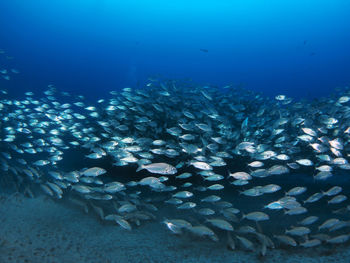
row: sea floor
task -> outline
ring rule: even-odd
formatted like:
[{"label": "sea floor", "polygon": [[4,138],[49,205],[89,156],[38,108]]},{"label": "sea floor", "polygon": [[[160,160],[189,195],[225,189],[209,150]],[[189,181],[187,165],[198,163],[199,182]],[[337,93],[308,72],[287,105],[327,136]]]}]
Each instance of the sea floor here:
[{"label": "sea floor", "polygon": [[119,263],[128,262],[140,262],[144,263],[151,262],[221,262],[245,262],[249,263],[260,262],[279,262],[288,263],[301,262],[305,263],[318,262],[350,262],[350,246],[337,246],[312,249],[293,249],[289,250],[281,249],[268,250],[266,257],[259,257],[257,253],[242,251],[231,251],[226,248],[225,243],[217,243],[188,236],[176,236],[170,233],[159,221],[147,222],[130,232],[112,224],[102,222],[93,214],[86,214],[76,207],[41,196],[30,198],[25,197],[21,194],[0,196],[0,262],[71,262],[77,263],[82,262],[86,263],[113,262]]}]

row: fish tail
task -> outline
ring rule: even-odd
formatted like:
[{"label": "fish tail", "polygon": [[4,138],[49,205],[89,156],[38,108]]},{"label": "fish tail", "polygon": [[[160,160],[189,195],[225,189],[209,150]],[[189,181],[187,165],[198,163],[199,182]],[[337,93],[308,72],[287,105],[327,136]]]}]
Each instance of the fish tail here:
[{"label": "fish tail", "polygon": [[138,172],[143,169],[145,168],[143,167],[145,166],[141,165],[137,168],[136,172]]}]

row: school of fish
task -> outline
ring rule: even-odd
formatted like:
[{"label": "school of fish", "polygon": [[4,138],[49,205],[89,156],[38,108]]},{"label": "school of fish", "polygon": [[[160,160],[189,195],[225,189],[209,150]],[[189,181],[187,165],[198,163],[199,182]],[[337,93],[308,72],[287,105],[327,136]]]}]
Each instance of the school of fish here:
[{"label": "school of fish", "polygon": [[0,90],[0,151],[1,186],[13,185],[17,191],[31,198],[40,192],[60,201],[64,201],[95,215],[102,221],[107,221],[129,231],[151,220],[155,220],[171,233],[192,238],[225,243],[229,249],[243,249],[265,255],[270,249],[281,248],[329,246],[348,243],[350,236],[349,172],[350,106],[350,88],[338,89],[335,94],[327,98],[296,102],[284,95],[278,95],[272,99],[244,89],[231,86],[221,87],[205,86],[183,81],[149,79],[147,86],[140,88],[125,88],[120,91],[112,91],[110,97],[90,103],[84,97],[58,91],[52,84],[40,97],[32,92],[26,92],[22,98],[10,99],[9,91]]}]

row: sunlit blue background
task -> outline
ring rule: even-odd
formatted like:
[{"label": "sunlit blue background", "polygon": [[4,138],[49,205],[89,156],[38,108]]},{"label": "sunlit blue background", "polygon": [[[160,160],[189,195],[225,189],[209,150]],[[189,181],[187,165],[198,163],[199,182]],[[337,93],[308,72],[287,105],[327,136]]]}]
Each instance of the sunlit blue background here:
[{"label": "sunlit blue background", "polygon": [[0,85],[19,93],[28,90],[44,90],[48,84],[53,83],[62,90],[80,93],[93,97],[97,94],[102,95],[109,91],[144,83],[147,77],[160,75],[167,78],[190,78],[197,82],[219,85],[235,84],[271,95],[282,93],[295,97],[316,97],[329,94],[335,87],[349,85],[350,75],[350,0],[295,0],[291,1],[271,0],[175,0],[171,1],[101,0],[0,0],[0,46],[15,58],[10,61],[1,60],[0,68],[10,64],[19,69],[21,73],[10,81],[0,80]]}]

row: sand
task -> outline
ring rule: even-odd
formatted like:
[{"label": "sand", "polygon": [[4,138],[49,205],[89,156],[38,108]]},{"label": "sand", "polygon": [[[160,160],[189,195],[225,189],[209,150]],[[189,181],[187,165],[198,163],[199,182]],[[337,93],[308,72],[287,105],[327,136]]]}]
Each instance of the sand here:
[{"label": "sand", "polygon": [[256,253],[244,251],[231,251],[227,249],[224,242],[215,243],[208,240],[204,240],[189,236],[176,236],[170,233],[163,224],[154,221],[145,223],[129,232],[111,223],[101,222],[95,214],[85,214],[80,208],[50,199],[44,196],[40,196],[33,198],[27,198],[20,194],[9,196],[0,196],[0,262],[87,262],[138,262],[142,263],[153,262],[245,262],[281,262],[285,263],[300,262],[306,263],[317,262],[350,262],[350,250],[348,246],[336,246],[314,249],[302,249],[284,250],[280,249],[268,250],[266,257],[259,257]]}]

